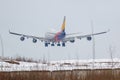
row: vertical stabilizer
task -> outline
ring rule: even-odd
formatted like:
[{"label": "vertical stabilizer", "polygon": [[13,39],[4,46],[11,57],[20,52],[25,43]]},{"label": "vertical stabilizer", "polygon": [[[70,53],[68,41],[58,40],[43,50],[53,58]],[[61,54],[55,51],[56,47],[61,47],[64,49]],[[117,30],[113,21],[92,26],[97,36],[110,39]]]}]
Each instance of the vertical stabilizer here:
[{"label": "vertical stabilizer", "polygon": [[66,20],[66,16],[64,16],[63,25],[62,23],[61,31],[63,31],[64,33],[65,29]]}]

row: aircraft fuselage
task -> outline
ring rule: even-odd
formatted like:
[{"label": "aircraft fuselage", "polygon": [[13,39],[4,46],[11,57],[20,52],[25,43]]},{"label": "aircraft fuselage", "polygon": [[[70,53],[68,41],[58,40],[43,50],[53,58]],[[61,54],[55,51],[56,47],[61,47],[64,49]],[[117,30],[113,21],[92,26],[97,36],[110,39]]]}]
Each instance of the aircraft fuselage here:
[{"label": "aircraft fuselage", "polygon": [[53,41],[58,42],[62,40],[66,35],[67,34],[63,31],[59,31],[61,32],[58,32],[55,34],[46,33],[45,37],[48,39],[52,40]]}]

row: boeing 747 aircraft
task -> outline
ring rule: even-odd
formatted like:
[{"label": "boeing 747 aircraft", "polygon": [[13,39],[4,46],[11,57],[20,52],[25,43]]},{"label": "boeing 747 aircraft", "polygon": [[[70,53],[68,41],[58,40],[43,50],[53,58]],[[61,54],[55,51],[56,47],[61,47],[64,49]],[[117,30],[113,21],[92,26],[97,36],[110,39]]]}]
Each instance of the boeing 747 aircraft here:
[{"label": "boeing 747 aircraft", "polygon": [[[92,38],[92,36],[103,34],[109,32],[107,31],[96,33],[95,33],[84,35],[80,35],[76,36],[73,34],[66,34],[65,30],[66,18],[65,16],[63,22],[63,23],[61,27],[61,30],[59,32],[55,33],[46,33],[45,37],[40,37],[29,35],[21,34],[9,31],[10,34],[21,36],[20,39],[22,41],[24,41],[26,37],[27,38],[32,38],[33,39],[33,43],[36,43],[38,39],[39,40],[43,42],[44,42],[46,48],[47,47],[49,46],[47,45],[55,46],[56,43],[58,47],[59,46],[65,47],[65,43],[69,41],[69,42],[74,43],[75,42],[75,38],[78,39],[87,38],[87,39],[89,42]],[[71,37],[67,35],[73,35]]]}]

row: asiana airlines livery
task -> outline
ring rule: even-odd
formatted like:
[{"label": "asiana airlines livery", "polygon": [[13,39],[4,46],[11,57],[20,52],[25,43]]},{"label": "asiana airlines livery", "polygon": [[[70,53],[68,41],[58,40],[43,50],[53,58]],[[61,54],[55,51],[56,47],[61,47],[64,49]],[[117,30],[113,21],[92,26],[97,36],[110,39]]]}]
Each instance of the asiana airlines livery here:
[{"label": "asiana airlines livery", "polygon": [[[47,47],[49,46],[47,45],[55,46],[55,43],[58,47],[59,46],[65,47],[65,43],[69,41],[69,42],[74,43],[75,42],[75,38],[78,39],[87,38],[87,39],[89,42],[92,38],[92,36],[103,34],[109,32],[107,31],[96,33],[84,35],[81,35],[75,36],[74,33],[70,34],[66,34],[65,29],[66,19],[65,15],[64,18],[63,23],[61,27],[61,31],[60,31],[56,33],[49,32],[45,34],[45,37],[40,37],[29,35],[21,34],[9,31],[10,34],[21,36],[20,39],[22,41],[23,41],[27,38],[32,38],[33,39],[33,43],[36,43],[38,39],[39,40],[42,42],[44,42],[46,48]],[[70,35],[72,36],[69,36]]]}]

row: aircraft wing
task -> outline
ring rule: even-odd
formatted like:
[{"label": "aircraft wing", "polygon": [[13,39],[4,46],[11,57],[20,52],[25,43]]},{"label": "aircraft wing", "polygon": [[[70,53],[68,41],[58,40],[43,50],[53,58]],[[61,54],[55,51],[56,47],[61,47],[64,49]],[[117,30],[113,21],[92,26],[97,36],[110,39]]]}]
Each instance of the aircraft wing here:
[{"label": "aircraft wing", "polygon": [[108,32],[110,30],[107,31],[96,33],[84,35],[81,35],[69,37],[65,37],[62,41],[66,42],[69,41],[75,40],[75,38],[80,39],[90,37],[97,35],[104,34]]},{"label": "aircraft wing", "polygon": [[30,35],[21,34],[9,31],[10,34],[16,35],[28,38],[39,39],[41,41],[46,41],[47,39],[43,37],[39,37]]},{"label": "aircraft wing", "polygon": [[89,37],[97,35],[104,34],[108,32],[110,30],[107,31],[96,33],[84,35],[76,36],[76,38],[81,39],[82,38]]}]

